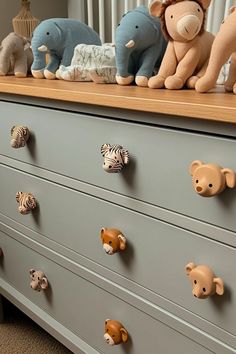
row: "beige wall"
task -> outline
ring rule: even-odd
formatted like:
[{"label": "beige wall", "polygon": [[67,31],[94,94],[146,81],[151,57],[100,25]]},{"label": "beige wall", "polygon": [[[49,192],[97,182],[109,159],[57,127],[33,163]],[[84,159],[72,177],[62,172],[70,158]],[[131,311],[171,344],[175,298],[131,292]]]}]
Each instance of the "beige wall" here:
[{"label": "beige wall", "polygon": [[[31,0],[31,10],[34,16],[42,20],[47,18],[54,17],[67,17],[68,13],[67,8],[67,0]],[[13,17],[15,17],[19,11],[21,0],[0,0],[0,39],[2,40],[7,34],[13,30],[11,21]]]}]

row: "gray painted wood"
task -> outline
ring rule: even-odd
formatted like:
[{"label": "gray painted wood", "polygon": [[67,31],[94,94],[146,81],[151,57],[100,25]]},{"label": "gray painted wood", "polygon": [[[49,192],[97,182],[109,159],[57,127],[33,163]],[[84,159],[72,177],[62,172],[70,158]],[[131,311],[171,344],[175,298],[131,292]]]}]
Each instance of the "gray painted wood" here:
[{"label": "gray painted wood", "polygon": [[[27,298],[67,328],[69,328],[98,351],[107,354],[111,352],[111,348],[103,341],[104,321],[108,318],[113,318],[121,321],[130,333],[130,341],[125,345],[116,347],[116,353],[142,354],[146,352],[150,354],[155,354],[158,352],[168,354],[176,353],[187,354],[191,353],[206,354],[213,353],[208,350],[160,322],[157,321],[143,312],[136,309],[107,292],[46,258],[27,248],[20,243],[1,233],[1,241],[4,240],[5,254],[3,265],[0,269],[1,276],[7,283],[11,284]],[[43,270],[48,278],[50,285],[48,290],[40,293],[32,290],[29,286],[29,277],[28,270],[32,267]],[[14,257],[15,263],[11,262]]]},{"label": "gray painted wood", "polygon": [[[211,198],[204,198],[199,196],[193,191],[191,179],[188,173],[189,164],[196,159],[214,163],[236,170],[236,162],[232,154],[235,149],[236,140],[161,128],[157,127],[93,117],[89,116],[33,107],[28,107],[1,102],[1,113],[0,150],[2,154],[75,178],[79,180],[141,200],[145,201],[170,210],[235,231],[236,227],[235,219],[236,207],[236,190],[227,190],[222,195]],[[131,161],[122,174],[117,175],[105,173],[102,168],[102,158],[100,152],[100,148],[103,143],[119,144],[128,149],[131,155]],[[9,144],[9,131],[14,124],[20,124],[27,125],[32,133],[31,143],[25,148],[17,150],[12,149]]]},{"label": "gray painted wood", "polygon": [[[208,239],[173,226],[98,199],[40,179],[15,170],[11,168],[0,165],[0,174],[3,182],[7,181],[8,188],[5,188],[5,183],[0,184],[0,199],[6,202],[0,204],[0,211],[30,228],[40,233],[38,241],[46,237],[109,269],[153,291],[159,295],[198,315],[232,334],[236,336],[236,303],[233,295],[236,291],[236,283],[232,281],[232,275],[229,271],[234,263],[236,252],[234,248],[222,245]],[[212,268],[217,276],[223,278],[226,286],[226,292],[224,296],[211,298],[203,301],[195,299],[191,293],[191,286],[185,274],[185,265],[192,261],[198,264],[205,264]],[[100,231],[102,227],[114,227],[120,229],[128,239],[128,248],[124,253],[110,256],[103,251],[100,239]],[[17,210],[18,206],[15,200],[15,194],[18,190],[30,192],[34,195],[38,202],[38,209],[31,215],[22,216]]]}]

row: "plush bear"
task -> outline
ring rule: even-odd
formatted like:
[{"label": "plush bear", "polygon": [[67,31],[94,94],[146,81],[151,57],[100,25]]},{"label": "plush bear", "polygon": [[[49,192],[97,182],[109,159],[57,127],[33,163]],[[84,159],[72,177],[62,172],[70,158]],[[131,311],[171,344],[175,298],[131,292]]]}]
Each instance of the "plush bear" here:
[{"label": "plush bear", "polygon": [[126,343],[128,340],[128,332],[120,322],[113,320],[107,319],[105,322],[105,331],[104,338],[107,344],[112,345],[116,345],[122,343]]},{"label": "plush bear", "polygon": [[214,41],[212,46],[211,53],[208,66],[205,75],[197,82],[196,87],[197,92],[206,92],[214,87],[217,81],[218,76],[220,71],[222,67],[228,60],[230,57],[230,65],[228,78],[224,85],[227,92],[228,91],[233,91],[236,95],[236,8],[235,6],[230,9],[230,15],[223,21],[219,31]]},{"label": "plush bear", "polygon": [[17,77],[21,77],[22,78],[27,76],[28,71],[30,71],[30,68],[33,61],[33,56],[32,51],[30,48],[30,42],[26,39],[20,36],[13,32],[3,39],[0,48],[0,76],[4,76],[8,74],[13,74]]},{"label": "plush bear", "polygon": [[112,229],[102,228],[101,231],[101,239],[103,244],[103,248],[107,254],[112,255],[117,252],[124,251],[126,248],[126,239],[124,235],[120,231],[116,229]]},{"label": "plush bear", "polygon": [[210,197],[219,194],[227,187],[234,188],[236,184],[236,175],[234,171],[228,168],[221,168],[219,165],[211,163],[206,164],[198,160],[196,160],[191,163],[189,170],[191,177],[192,175],[192,180],[193,186],[196,192],[200,195],[206,197]]},{"label": "plush bear", "polygon": [[129,152],[121,146],[116,144],[114,145],[107,144],[103,144],[101,148],[101,153],[104,158],[103,168],[106,172],[111,173],[117,173],[121,172],[122,168],[129,163]]},{"label": "plush bear", "polygon": [[186,265],[186,273],[191,281],[193,289],[192,293],[193,293],[194,297],[196,297],[200,299],[204,299],[210,296],[215,294],[222,295],[224,294],[224,286],[223,282],[221,278],[217,278],[209,267],[204,265],[200,265],[196,266],[194,263],[190,263]]},{"label": "plush bear", "polygon": [[[31,68],[32,74],[35,78],[39,78],[56,79],[56,72],[60,65],[69,66],[73,57],[74,49],[79,43],[101,45],[101,41],[97,33],[91,28],[79,20],[60,18],[52,18],[41,22],[36,28],[33,33],[32,42],[32,48],[34,56],[34,60]],[[49,61],[46,66],[46,53],[49,53]]]},{"label": "plush bear", "polygon": [[185,84],[190,88],[194,88],[198,79],[204,75],[207,65],[214,36],[210,33],[204,30],[204,25],[205,13],[209,5],[211,0],[168,0],[162,3],[160,0],[155,0],[151,2],[149,9],[151,15],[160,17],[162,24],[162,30],[169,42],[161,66],[157,75],[149,79],[148,86],[154,88],[181,89]]},{"label": "plush bear", "polygon": [[30,286],[33,290],[39,291],[44,290],[48,287],[48,281],[45,275],[42,271],[36,271],[33,269],[30,270],[30,275],[31,279]]}]

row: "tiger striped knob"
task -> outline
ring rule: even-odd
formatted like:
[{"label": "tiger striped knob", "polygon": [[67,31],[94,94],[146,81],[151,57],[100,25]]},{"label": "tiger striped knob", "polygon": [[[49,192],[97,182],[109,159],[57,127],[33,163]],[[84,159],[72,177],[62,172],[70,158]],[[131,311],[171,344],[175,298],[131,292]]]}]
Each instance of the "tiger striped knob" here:
[{"label": "tiger striped knob", "polygon": [[104,228],[104,226],[101,230],[100,236],[102,241],[104,251],[109,255],[113,255],[115,253],[124,251],[126,248],[127,242],[125,237],[120,230],[116,229]]},{"label": "tiger striped knob", "polygon": [[16,194],[16,200],[19,204],[18,211],[23,215],[25,215],[29,213],[36,208],[37,204],[36,203],[35,197],[30,193],[18,192]]},{"label": "tiger striped knob", "polygon": [[26,144],[29,138],[30,134],[29,129],[25,126],[13,126],[11,129],[11,143],[10,141],[11,147],[16,148],[24,147]]},{"label": "tiger striped knob", "polygon": [[101,153],[104,158],[103,168],[106,172],[111,173],[117,173],[121,172],[122,168],[129,163],[129,152],[121,146],[116,144],[114,145],[107,144],[103,144],[101,147]]}]

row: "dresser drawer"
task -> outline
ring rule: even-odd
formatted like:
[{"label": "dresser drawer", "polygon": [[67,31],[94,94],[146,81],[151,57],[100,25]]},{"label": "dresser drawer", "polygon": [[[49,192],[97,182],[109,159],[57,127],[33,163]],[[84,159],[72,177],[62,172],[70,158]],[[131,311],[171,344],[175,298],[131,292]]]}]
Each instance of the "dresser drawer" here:
[{"label": "dresser drawer", "polygon": [[[103,340],[104,330],[104,323],[107,318],[119,320],[124,326],[129,333],[130,337],[129,341],[125,344],[116,346],[114,349],[116,353],[142,354],[145,353],[154,354],[158,353],[173,354],[210,354],[211,352],[192,341],[188,338],[162,323],[154,319],[143,312],[107,292],[88,281],[78,276],[59,265],[53,262],[4,234],[0,232],[0,242],[4,255],[4,259],[0,266],[0,277],[12,285],[29,299],[66,327],[71,330],[97,350],[105,354],[111,353],[111,347]],[[49,288],[40,292],[35,291],[30,288],[29,268],[39,269],[43,271],[47,277],[49,284]]]},{"label": "dresser drawer", "polygon": [[[67,175],[82,181],[169,209],[228,229],[236,231],[235,215],[236,211],[236,190],[225,190],[221,196],[209,198],[201,197],[194,192],[188,170],[190,163],[194,160],[201,160],[207,163],[212,162],[236,170],[236,162],[232,153],[236,147],[235,140],[197,134],[145,125],[106,119],[61,111],[1,102],[0,154]],[[130,162],[120,174],[107,173],[102,169],[103,161],[100,151],[101,145],[105,143],[120,144],[129,151],[131,158]],[[30,140],[24,148],[14,149],[10,146],[10,131],[13,125],[24,125],[28,127],[31,133]]]},{"label": "dresser drawer", "polygon": [[[0,200],[5,202],[0,204],[0,212],[33,230],[39,233],[37,241],[43,243],[46,237],[111,270],[153,291],[157,294],[185,308],[231,333],[236,335],[236,285],[234,281],[233,268],[236,258],[236,250],[232,248],[163,222],[99,199],[20,172],[8,167],[0,166],[0,176],[9,183],[7,189],[4,183],[0,183]],[[190,262],[198,264],[205,264],[212,268],[216,274],[223,279],[227,287],[226,294],[222,296],[214,296],[214,299],[198,300],[191,295],[192,288],[185,274],[185,265]],[[100,235],[101,227],[117,228],[126,236],[128,243],[127,249],[120,254],[108,255],[103,251]],[[22,215],[17,211],[18,207],[14,196],[18,190],[31,192],[36,198],[38,205],[31,215]]]}]

